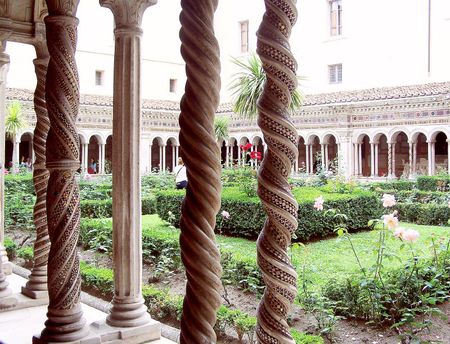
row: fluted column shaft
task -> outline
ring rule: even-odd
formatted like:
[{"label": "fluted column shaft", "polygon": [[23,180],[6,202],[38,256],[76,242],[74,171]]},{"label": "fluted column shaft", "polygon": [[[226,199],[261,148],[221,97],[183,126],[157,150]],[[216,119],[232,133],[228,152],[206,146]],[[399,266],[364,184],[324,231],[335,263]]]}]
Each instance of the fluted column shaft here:
[{"label": "fluted column shaft", "polygon": [[22,291],[25,294],[32,297],[36,297],[35,291],[47,291],[47,263],[50,246],[50,242],[48,234],[47,215],[46,199],[49,176],[49,172],[45,166],[46,160],[46,142],[50,126],[45,97],[45,86],[48,63],[49,59],[47,50],[41,49],[41,51],[37,50],[37,57],[34,61],[35,69],[37,80],[37,85],[34,96],[34,106],[37,119],[33,137],[33,144],[35,155],[35,160],[33,166],[33,179],[36,195],[36,201],[33,214],[36,231],[36,240],[34,244],[34,265],[28,281]]},{"label": "fluted column shaft", "polygon": [[181,257],[186,269],[187,282],[182,314],[180,343],[216,343],[216,335],[213,327],[216,321],[216,312],[220,305],[221,272],[220,254],[216,244],[214,230],[217,214],[220,208],[221,181],[220,183],[221,165],[220,148],[215,137],[214,128],[214,119],[220,98],[220,69],[219,46],[214,34],[213,19],[219,0],[181,0],[182,11],[180,16],[181,28],[180,35],[181,43],[181,53],[186,63],[187,78],[185,92],[180,104],[181,112],[179,120],[181,153],[186,165],[189,182],[183,204],[180,225],[181,233],[180,237]]},{"label": "fluted column shaft", "polygon": [[45,95],[50,126],[46,147],[46,166],[50,173],[47,192],[48,231],[51,244],[48,262],[48,282],[49,302],[46,325],[39,338],[33,338],[38,343],[77,341],[87,334],[81,308],[80,297],[81,281],[77,245],[79,234],[80,209],[78,184],[75,177],[75,173],[79,167],[79,138],[76,128],[76,121],[79,105],[79,81],[75,58],[78,20],[75,16],[78,0],[71,1],[47,0],[49,15],[45,19],[47,43],[50,58],[47,73]]},{"label": "fluted column shaft", "polygon": [[[10,265],[6,252],[4,245],[4,197],[4,169],[6,168],[5,163],[5,116],[0,114],[0,258],[3,263],[3,270],[6,264]],[[9,66],[10,59],[8,54],[3,51],[5,47],[3,46],[0,53],[0,112],[4,114],[6,111],[6,104],[5,100],[6,94],[6,82],[7,74]]]},{"label": "fluted column shaft", "polygon": [[142,34],[141,23],[145,9],[156,2],[148,0],[101,0],[99,4],[112,10],[115,21],[114,93],[113,104],[113,171],[121,171],[113,174],[113,243],[114,265],[114,294],[111,311],[106,320],[109,325],[120,327],[136,327],[150,323],[150,318],[142,296],[142,239],[141,216],[141,175],[140,160],[141,138],[141,42]]},{"label": "fluted column shaft", "polygon": [[266,222],[257,242],[257,259],[266,287],[257,312],[257,337],[259,343],[295,343],[289,332],[289,326],[286,319],[297,292],[296,282],[297,274],[291,263],[287,250],[291,242],[291,238],[298,226],[297,219],[298,205],[290,190],[288,178],[292,166],[298,155],[298,137],[296,129],[289,117],[289,107],[292,93],[297,87],[296,62],[290,50],[289,39],[292,27],[297,19],[296,3],[292,0],[265,0],[266,11],[257,33],[257,50],[267,77],[262,95],[258,101],[258,123],[263,133],[268,149],[258,173],[258,193],[267,216]]}]

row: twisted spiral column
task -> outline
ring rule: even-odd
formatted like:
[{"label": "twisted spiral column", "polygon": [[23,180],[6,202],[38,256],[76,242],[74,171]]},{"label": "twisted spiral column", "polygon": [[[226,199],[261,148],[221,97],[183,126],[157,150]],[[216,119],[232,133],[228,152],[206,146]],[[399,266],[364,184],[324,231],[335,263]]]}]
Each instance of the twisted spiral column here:
[{"label": "twisted spiral column", "polygon": [[37,78],[37,85],[34,96],[34,106],[37,118],[36,126],[34,131],[33,140],[33,147],[35,154],[35,159],[33,167],[33,179],[36,195],[36,201],[33,214],[36,231],[36,240],[34,244],[34,263],[33,268],[25,287],[22,289],[22,293],[31,297],[37,297],[37,292],[47,290],[47,266],[48,256],[50,249],[50,242],[48,234],[47,215],[46,199],[49,176],[49,172],[45,166],[46,158],[45,154],[47,150],[45,146],[50,125],[47,110],[45,98],[45,84],[49,57],[46,52],[33,61]]},{"label": "twisted spiral column", "polygon": [[79,261],[77,253],[77,243],[79,234],[80,209],[78,184],[75,179],[75,173],[79,166],[79,137],[76,130],[76,121],[79,104],[79,81],[75,58],[78,19],[74,15],[79,1],[47,0],[50,15],[45,18],[48,50],[50,57],[47,74],[45,95],[50,123],[50,129],[47,140],[46,166],[50,173],[47,194],[48,231],[51,244],[48,262],[48,282],[49,302],[46,325],[39,339],[33,341],[39,343],[75,341],[85,336],[88,332],[84,327],[85,321],[83,317],[80,302],[80,293],[81,283]]},{"label": "twisted spiral column", "polygon": [[258,101],[259,118],[258,123],[263,133],[268,149],[259,171],[258,180],[258,195],[268,216],[257,242],[257,257],[266,287],[265,291],[257,311],[257,337],[259,343],[294,343],[286,319],[297,292],[296,284],[297,274],[290,261],[287,251],[292,235],[297,228],[297,215],[298,205],[290,190],[288,179],[292,166],[298,155],[298,136],[295,128],[289,117],[288,107],[291,100],[291,94],[297,88],[296,62],[290,50],[289,39],[292,27],[296,23],[297,13],[294,0],[265,0],[266,10],[257,34],[257,52],[261,59],[267,78],[262,95]]},{"label": "twisted spiral column", "polygon": [[213,327],[216,321],[216,312],[220,305],[221,271],[219,250],[216,245],[214,230],[216,216],[220,208],[221,185],[220,180],[221,167],[219,147],[215,138],[213,126],[215,112],[219,103],[220,79],[220,64],[218,43],[214,35],[213,24],[214,13],[218,4],[218,0],[182,0],[181,25],[180,38],[182,43],[181,52],[186,63],[187,81],[184,95],[181,101],[180,128],[180,137],[181,155],[187,167],[188,185],[182,208],[180,224],[181,231],[180,242],[182,259],[186,269],[187,283],[181,322],[180,343],[216,343],[216,337]]}]

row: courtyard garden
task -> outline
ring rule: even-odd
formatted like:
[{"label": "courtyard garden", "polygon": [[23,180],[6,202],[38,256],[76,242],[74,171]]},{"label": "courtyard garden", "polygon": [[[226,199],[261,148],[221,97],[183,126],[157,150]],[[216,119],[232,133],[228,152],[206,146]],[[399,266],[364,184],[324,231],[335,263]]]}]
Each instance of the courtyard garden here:
[{"label": "courtyard garden", "polygon": [[[298,217],[299,225],[289,252],[298,276],[298,296],[289,319],[295,343],[445,343],[450,336],[450,325],[447,318],[450,313],[448,300],[450,293],[450,175],[420,177],[415,181],[404,180],[365,184],[320,176],[309,178],[298,177],[291,180],[292,191],[299,204]],[[222,207],[217,217],[216,228],[223,269],[222,305],[217,314],[216,332],[223,343],[255,342],[256,307],[264,288],[256,260],[256,239],[266,217],[256,193],[256,177],[253,168],[224,169],[223,175]],[[174,190],[174,176],[167,173],[142,176],[143,296],[152,317],[175,327],[179,325],[185,281],[179,246],[179,222],[184,190]],[[81,211],[82,217],[79,243],[83,289],[110,302],[113,294],[112,249],[112,188],[111,177],[80,176]],[[32,268],[34,232],[32,215],[35,197],[31,173],[5,176],[6,246],[10,258],[28,268]]]}]

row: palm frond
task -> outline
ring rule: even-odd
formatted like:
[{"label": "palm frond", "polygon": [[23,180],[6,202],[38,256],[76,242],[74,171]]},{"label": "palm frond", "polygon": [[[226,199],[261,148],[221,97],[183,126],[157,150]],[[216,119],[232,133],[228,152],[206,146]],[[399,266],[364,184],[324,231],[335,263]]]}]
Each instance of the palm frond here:
[{"label": "palm frond", "polygon": [[223,116],[219,116],[214,119],[214,129],[217,141],[218,140],[219,141],[227,139],[229,135],[229,129],[228,131],[229,126],[229,122],[228,118]]},{"label": "palm frond", "polygon": [[7,108],[7,113],[5,121],[5,131],[8,137],[15,137],[19,131],[23,128],[27,126],[27,122],[23,115],[22,108],[21,104],[17,101],[13,101]]},{"label": "palm frond", "polygon": [[[233,63],[240,68],[240,71],[234,74],[230,87],[230,91],[232,91],[233,105],[233,111],[243,117],[243,118],[252,119],[257,115],[257,101],[263,91],[264,85],[266,78],[261,62],[258,56],[252,53],[245,62],[236,58],[232,58]],[[298,90],[295,90],[292,96],[292,100],[290,105],[290,109],[292,112],[296,112],[302,104],[303,96]]]}]

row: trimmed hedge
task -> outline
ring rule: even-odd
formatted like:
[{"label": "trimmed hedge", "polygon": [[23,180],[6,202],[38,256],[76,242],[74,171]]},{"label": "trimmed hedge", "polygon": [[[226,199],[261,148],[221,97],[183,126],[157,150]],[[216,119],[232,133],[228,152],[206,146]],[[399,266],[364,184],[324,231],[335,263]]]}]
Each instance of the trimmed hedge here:
[{"label": "trimmed hedge", "polygon": [[[112,217],[112,199],[107,199],[103,200],[80,200],[81,216],[84,218],[107,218]],[[143,215],[155,213],[155,196],[149,196],[141,199],[142,205],[142,213]]]},{"label": "trimmed hedge", "polygon": [[27,174],[11,174],[5,175],[5,195],[16,193],[25,193],[29,195],[34,195],[35,191],[31,173]]},{"label": "trimmed hedge", "polygon": [[369,189],[373,191],[379,191],[377,190],[386,191],[384,192],[395,190],[395,192],[400,191],[404,191],[411,190],[415,189],[417,185],[415,181],[405,180],[393,180],[395,181],[378,182],[374,182],[369,184]]},{"label": "trimmed hedge", "polygon": [[[179,229],[167,227],[166,223],[158,218],[149,225],[143,225],[142,232],[143,259],[145,263],[152,264],[158,269],[167,269],[171,271],[176,271],[182,269],[179,240],[180,233]],[[249,261],[233,252],[224,245],[220,247],[221,253],[221,264],[223,268],[223,280],[224,284],[236,284],[240,289],[256,292],[262,288],[263,284],[261,275],[255,261]],[[112,219],[82,219],[80,227],[80,231],[79,244],[88,249],[95,249],[107,253],[111,253],[112,247]]]},{"label": "trimmed hedge", "polygon": [[417,179],[417,186],[419,190],[426,191],[449,191],[450,189],[450,175],[438,175],[436,176],[419,176]]},{"label": "trimmed hedge", "polygon": [[[369,220],[380,217],[382,213],[381,203],[378,196],[373,192],[356,189],[350,194],[331,193],[325,188],[302,187],[293,189],[294,195],[299,203],[298,217],[299,225],[296,233],[297,239],[302,241],[314,238],[327,236],[333,233],[334,223],[313,208],[314,200],[321,195],[325,198],[325,209],[334,208],[349,216],[349,229],[353,231],[365,229]],[[240,192],[238,188],[224,188],[222,194],[222,206],[217,218],[216,227],[217,231],[224,234],[251,238],[257,237],[264,223],[266,217],[259,199],[255,197],[249,197]],[[184,190],[159,191],[156,195],[156,212],[165,220],[178,228],[181,214],[181,204],[185,194]],[[230,214],[230,219],[223,219],[220,213],[224,210]]]},{"label": "trimmed hedge", "polygon": [[447,203],[441,204],[431,203],[425,204],[414,202],[407,203],[398,203],[395,207],[399,213],[399,217],[401,221],[408,222],[412,222],[416,224],[423,225],[447,225],[450,218],[450,209]]}]

